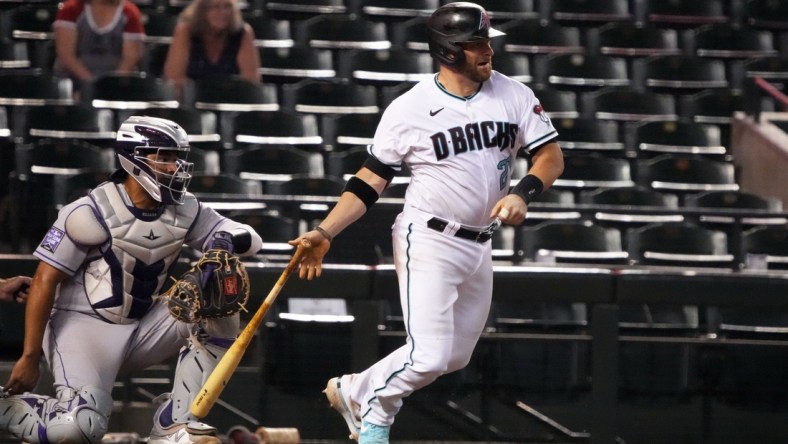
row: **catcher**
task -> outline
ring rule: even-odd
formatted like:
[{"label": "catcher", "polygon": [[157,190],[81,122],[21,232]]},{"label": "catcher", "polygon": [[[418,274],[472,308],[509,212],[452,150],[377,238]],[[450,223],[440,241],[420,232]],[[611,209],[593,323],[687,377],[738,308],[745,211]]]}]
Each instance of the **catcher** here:
[{"label": "catcher", "polygon": [[[221,216],[211,209],[203,206],[187,190],[193,165],[185,160],[190,149],[185,131],[173,122],[158,118],[131,116],[118,130],[115,151],[120,169],[113,174],[112,181],[99,185],[87,195],[65,206],[35,252],[40,261],[28,293],[23,354],[16,363],[0,397],[0,427],[26,442],[100,442],[106,431],[112,407],[111,391],[118,373],[139,370],[177,355],[178,360],[172,392],[159,396],[160,405],[154,416],[149,443],[218,443],[215,429],[199,421],[189,413],[189,404],[216,364],[239,332],[239,311],[249,296],[249,283],[245,270],[236,255],[252,255],[262,247],[262,239],[252,228]],[[184,245],[206,252],[204,258],[163,296],[158,295]],[[55,378],[56,398],[26,393],[34,387],[39,374],[38,362],[43,357]]]}]

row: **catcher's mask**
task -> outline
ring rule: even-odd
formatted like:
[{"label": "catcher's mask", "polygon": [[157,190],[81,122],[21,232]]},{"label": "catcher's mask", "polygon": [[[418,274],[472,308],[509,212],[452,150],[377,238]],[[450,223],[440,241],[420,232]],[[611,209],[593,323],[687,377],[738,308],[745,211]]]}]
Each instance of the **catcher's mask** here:
[{"label": "catcher's mask", "polygon": [[121,126],[117,133],[115,149],[119,165],[141,185],[156,200],[164,204],[182,204],[192,175],[194,164],[186,161],[190,148],[185,130],[174,122],[165,119],[143,116],[130,116]]},{"label": "catcher's mask", "polygon": [[465,56],[463,48],[457,43],[465,43],[488,39],[506,34],[491,27],[489,16],[485,9],[476,4],[468,2],[454,2],[442,6],[433,12],[427,23],[427,34],[430,55],[441,63],[448,66],[457,66],[463,63]]}]

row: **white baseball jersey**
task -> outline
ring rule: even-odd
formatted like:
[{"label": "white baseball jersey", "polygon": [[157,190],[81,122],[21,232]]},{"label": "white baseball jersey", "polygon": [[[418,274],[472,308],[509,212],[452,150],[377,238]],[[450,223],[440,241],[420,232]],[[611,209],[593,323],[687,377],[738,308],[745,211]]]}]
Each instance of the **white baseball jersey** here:
[{"label": "white baseball jersey", "polygon": [[557,136],[555,128],[530,88],[493,70],[492,76],[481,87],[477,93],[469,97],[459,97],[449,92],[438,82],[437,77],[419,82],[412,89],[393,101],[383,114],[369,152],[386,165],[398,168],[404,163],[411,171],[411,181],[406,193],[406,204],[430,214],[466,225],[480,227],[490,224],[489,214],[496,203],[508,193],[514,158],[520,148],[528,150],[541,145]]},{"label": "white baseball jersey", "polygon": [[[471,97],[459,97],[448,92],[434,78],[420,82],[390,105],[384,113],[369,151],[380,161],[396,169],[404,164],[411,170],[411,181],[407,189],[404,209],[394,224],[392,234],[401,305],[408,339],[405,344],[367,369],[350,377],[343,377],[343,390],[347,390],[351,401],[359,405],[358,416],[369,423],[384,426],[390,425],[402,405],[402,399],[441,375],[466,367],[487,320],[492,296],[493,264],[489,238],[469,238],[466,234],[481,231],[491,223],[489,215],[496,203],[508,193],[514,157],[520,149],[530,150],[553,140],[558,134],[532,91],[524,85],[494,71]],[[463,227],[466,236],[458,236]]]}]

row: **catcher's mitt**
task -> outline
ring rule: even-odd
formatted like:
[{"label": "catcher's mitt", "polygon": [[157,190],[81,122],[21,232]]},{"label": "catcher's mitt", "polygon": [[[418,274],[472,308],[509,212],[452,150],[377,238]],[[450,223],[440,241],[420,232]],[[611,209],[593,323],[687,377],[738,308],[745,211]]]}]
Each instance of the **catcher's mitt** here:
[{"label": "catcher's mitt", "polygon": [[170,312],[176,319],[189,323],[198,322],[203,319],[230,316],[244,309],[250,294],[250,288],[248,275],[242,262],[228,251],[223,249],[209,249],[203,256],[192,268],[183,274],[163,296],[167,302]]}]

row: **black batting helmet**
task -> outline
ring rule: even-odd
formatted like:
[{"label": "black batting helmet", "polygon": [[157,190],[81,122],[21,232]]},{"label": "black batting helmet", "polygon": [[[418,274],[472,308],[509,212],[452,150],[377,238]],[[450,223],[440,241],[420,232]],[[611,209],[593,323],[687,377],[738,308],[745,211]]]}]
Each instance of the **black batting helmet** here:
[{"label": "black batting helmet", "polygon": [[444,5],[433,12],[428,21],[428,41],[430,54],[441,63],[452,66],[462,63],[464,56],[463,49],[456,43],[470,42],[504,35],[504,33],[491,27],[489,16],[484,8],[476,4],[468,2],[455,2]]}]

